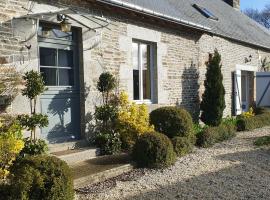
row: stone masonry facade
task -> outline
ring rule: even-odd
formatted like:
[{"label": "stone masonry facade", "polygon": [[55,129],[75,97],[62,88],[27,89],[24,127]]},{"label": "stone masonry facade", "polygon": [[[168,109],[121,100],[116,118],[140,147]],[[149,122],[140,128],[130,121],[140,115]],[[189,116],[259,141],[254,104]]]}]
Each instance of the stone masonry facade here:
[{"label": "stone masonry facade", "polygon": [[[265,50],[255,46],[245,44],[183,27],[171,28],[165,28],[167,26],[155,25],[121,15],[115,15],[106,10],[102,11],[94,9],[95,13],[101,13],[110,20],[110,24],[108,28],[100,29],[96,33],[100,43],[92,49],[82,50],[83,58],[80,72],[81,82],[81,94],[87,93],[86,97],[81,99],[81,107],[82,118],[89,113],[93,112],[94,106],[98,103],[99,95],[96,89],[96,82],[100,74],[105,71],[109,71],[116,75],[119,81],[119,89],[127,91],[131,99],[133,94],[132,68],[132,40],[135,39],[152,42],[156,45],[156,62],[154,76],[154,95],[153,104],[149,105],[150,109],[166,105],[176,105],[183,106],[195,116],[199,115],[199,104],[204,88],[203,86],[206,68],[205,64],[208,59],[210,53],[213,53],[216,48],[222,56],[222,69],[226,94],[225,98],[226,102],[226,108],[223,116],[231,115],[233,110],[233,73],[236,69],[236,65],[251,66],[255,67],[259,70],[261,58],[270,57],[270,50]],[[21,55],[26,53],[25,44],[20,42],[21,38],[14,34],[11,18],[26,14],[26,9],[32,3],[27,0],[0,0],[0,56],[8,62],[17,62]],[[72,1],[68,0],[56,1],[44,0],[38,2],[42,5],[52,4],[56,6],[60,3],[69,6],[80,8],[92,7],[92,3],[81,0]],[[21,102],[26,102],[22,97],[18,97],[13,104],[13,112],[17,112],[17,108],[21,107]],[[37,65],[32,67],[38,69],[38,64],[37,60],[38,56],[36,51],[31,50],[32,65]],[[86,47],[89,38],[82,34],[82,48]],[[37,47],[37,37],[32,37],[32,46]],[[244,59],[252,55],[251,61],[247,62]]]}]

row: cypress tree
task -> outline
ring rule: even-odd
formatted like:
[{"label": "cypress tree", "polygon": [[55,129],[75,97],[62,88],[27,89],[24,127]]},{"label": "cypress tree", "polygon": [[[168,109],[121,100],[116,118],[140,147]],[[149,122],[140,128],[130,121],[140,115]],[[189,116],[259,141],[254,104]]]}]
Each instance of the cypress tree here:
[{"label": "cypress tree", "polygon": [[205,91],[202,98],[201,107],[202,112],[201,119],[204,123],[210,126],[217,126],[221,123],[223,115],[223,112],[226,106],[225,105],[225,100],[224,98],[225,94],[225,90],[223,84],[223,76],[221,70],[222,65],[220,64],[221,62],[221,55],[217,52],[219,51],[215,50],[214,55],[209,55],[209,60],[207,64],[207,69],[206,78],[204,82],[205,90]]}]

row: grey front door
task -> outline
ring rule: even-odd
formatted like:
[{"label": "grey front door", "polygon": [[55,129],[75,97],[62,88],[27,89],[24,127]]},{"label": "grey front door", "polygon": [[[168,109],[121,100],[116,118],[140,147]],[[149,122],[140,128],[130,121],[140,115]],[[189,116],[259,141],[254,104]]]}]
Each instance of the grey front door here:
[{"label": "grey front door", "polygon": [[76,32],[74,31],[67,33],[62,32],[59,27],[45,24],[41,24],[39,30],[39,49],[40,71],[43,76],[46,85],[48,89],[41,97],[41,113],[49,115],[49,126],[41,130],[41,137],[52,143],[63,142],[80,138],[80,107],[79,76],[78,53],[76,36]]}]

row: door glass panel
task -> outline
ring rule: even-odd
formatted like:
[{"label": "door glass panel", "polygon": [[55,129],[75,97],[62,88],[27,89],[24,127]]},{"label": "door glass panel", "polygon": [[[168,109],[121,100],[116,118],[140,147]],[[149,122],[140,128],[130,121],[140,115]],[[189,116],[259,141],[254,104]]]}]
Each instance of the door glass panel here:
[{"label": "door glass panel", "polygon": [[43,66],[56,66],[56,60],[57,50],[52,48],[40,48],[40,65]]},{"label": "door glass panel", "polygon": [[46,86],[56,86],[57,84],[56,74],[57,70],[56,68],[40,68],[40,71],[43,77],[43,79],[45,83]]},{"label": "door glass panel", "polygon": [[139,84],[140,84],[139,79],[139,52],[138,54],[139,47],[138,43],[133,43],[132,45],[133,55],[132,53],[133,59],[133,99],[135,100],[139,100],[139,87],[140,89]]},{"label": "door glass panel", "polygon": [[247,76],[245,75],[244,74],[241,78],[241,86],[242,90],[241,88],[242,96],[242,102],[246,102],[247,100]]},{"label": "door glass panel", "polygon": [[151,99],[151,79],[150,74],[151,76],[150,69],[150,45],[142,44],[141,45],[142,58],[143,78],[143,99]]},{"label": "door glass panel", "polygon": [[58,66],[61,67],[73,67],[73,51],[71,50],[65,50],[59,49],[58,52]]},{"label": "door glass panel", "polygon": [[70,86],[74,84],[73,81],[74,83],[73,78],[73,70],[69,69],[59,69],[59,85],[62,86]]}]

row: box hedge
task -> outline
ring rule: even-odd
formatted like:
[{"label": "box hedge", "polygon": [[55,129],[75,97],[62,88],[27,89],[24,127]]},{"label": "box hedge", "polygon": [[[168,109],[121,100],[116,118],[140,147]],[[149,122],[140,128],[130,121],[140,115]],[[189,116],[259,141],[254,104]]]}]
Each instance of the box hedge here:
[{"label": "box hedge", "polygon": [[270,112],[262,109],[258,112],[262,114],[254,115],[256,116],[248,118],[240,117],[237,120],[237,130],[240,131],[248,131],[253,130],[259,128],[261,128],[265,126],[270,126]]},{"label": "box hedge", "polygon": [[193,144],[190,140],[189,138],[185,137],[174,137],[172,140],[172,145],[173,143],[174,150],[177,156],[180,157],[185,155],[191,152],[192,150],[194,145]]},{"label": "box hedge", "polygon": [[191,115],[184,109],[177,107],[162,107],[155,110],[150,113],[150,124],[154,125],[156,131],[162,133],[166,135],[170,138],[177,137],[188,137],[193,134],[193,124]]},{"label": "box hedge", "polygon": [[236,134],[236,128],[234,124],[227,123],[223,123],[219,126],[215,127],[206,127],[202,132],[197,135],[197,145],[205,148],[213,146],[216,143],[233,138]]},{"label": "box hedge", "polygon": [[154,132],[149,132],[151,133],[146,133],[143,135],[139,137],[139,138],[134,145],[132,154],[133,158],[137,163],[139,167],[158,168],[165,168],[175,163],[176,157],[173,147],[173,146],[169,138],[165,135],[160,133]]},{"label": "box hedge", "polygon": [[40,156],[29,156],[22,159],[14,164],[11,171],[13,175],[10,180],[10,194],[11,196],[6,199],[19,200],[73,200],[74,198],[73,180],[71,176],[71,171],[68,166],[65,162],[55,157],[44,155]]}]

